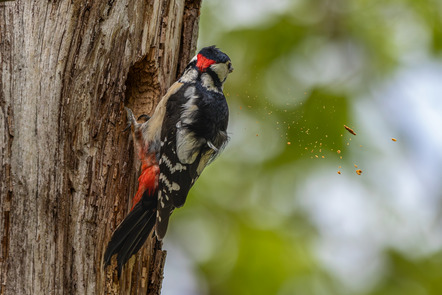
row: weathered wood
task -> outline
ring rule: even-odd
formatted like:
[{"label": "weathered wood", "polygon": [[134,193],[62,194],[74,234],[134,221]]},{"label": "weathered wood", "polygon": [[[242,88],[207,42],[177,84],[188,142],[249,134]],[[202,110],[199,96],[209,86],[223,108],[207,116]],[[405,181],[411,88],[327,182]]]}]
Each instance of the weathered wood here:
[{"label": "weathered wood", "polygon": [[124,106],[132,107],[137,114],[152,113],[154,107],[195,51],[200,4],[201,0],[115,1],[41,1],[18,0],[0,3],[0,279],[0,294],[160,294],[165,254],[157,240],[149,240],[140,252],[130,260],[119,281],[114,266],[103,269],[103,254],[112,232],[130,209],[130,200],[136,191],[138,163],[133,154],[133,145],[128,133],[122,132],[126,124]]}]

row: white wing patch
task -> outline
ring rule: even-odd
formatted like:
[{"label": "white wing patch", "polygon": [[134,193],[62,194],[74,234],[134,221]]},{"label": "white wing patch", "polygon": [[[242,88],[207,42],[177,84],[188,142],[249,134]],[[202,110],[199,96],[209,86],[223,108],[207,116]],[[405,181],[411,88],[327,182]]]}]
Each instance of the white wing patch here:
[{"label": "white wing patch", "polygon": [[207,88],[210,92],[211,91],[219,93],[221,92],[215,85],[212,78],[209,74],[205,73],[204,72],[201,76],[201,80],[203,87]]},{"label": "white wing patch", "polygon": [[162,173],[160,173],[159,178],[164,184],[167,188],[169,192],[176,191],[180,190],[180,185],[175,182],[170,182],[168,178]]},{"label": "white wing patch", "polygon": [[160,164],[164,163],[172,174],[178,171],[180,172],[187,169],[188,168],[180,163],[176,163],[175,165],[172,165],[172,164],[168,157],[164,154],[163,154],[159,162],[159,164]]},{"label": "white wing patch", "polygon": [[201,138],[197,138],[194,133],[185,127],[185,125],[192,124],[198,111],[198,107],[196,103],[199,97],[196,93],[196,88],[191,86],[185,91],[184,96],[188,99],[182,108],[184,108],[179,121],[176,126],[177,128],[177,141],[176,139],[177,144],[176,148],[177,152],[177,156],[181,163],[188,164],[193,163],[198,155],[200,148],[205,142],[205,140]]}]

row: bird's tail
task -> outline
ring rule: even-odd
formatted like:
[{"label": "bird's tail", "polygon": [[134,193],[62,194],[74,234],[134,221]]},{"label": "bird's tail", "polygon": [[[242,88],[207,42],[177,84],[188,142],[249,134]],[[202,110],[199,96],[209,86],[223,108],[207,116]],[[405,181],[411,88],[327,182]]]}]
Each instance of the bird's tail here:
[{"label": "bird's tail", "polygon": [[117,254],[118,273],[121,274],[122,267],[130,258],[133,254],[137,253],[151,233],[151,231],[155,224],[156,216],[157,202],[156,197],[148,194],[147,190],[140,201],[136,204],[131,211],[117,228],[114,232],[104,255],[105,267],[110,264],[113,255]]}]

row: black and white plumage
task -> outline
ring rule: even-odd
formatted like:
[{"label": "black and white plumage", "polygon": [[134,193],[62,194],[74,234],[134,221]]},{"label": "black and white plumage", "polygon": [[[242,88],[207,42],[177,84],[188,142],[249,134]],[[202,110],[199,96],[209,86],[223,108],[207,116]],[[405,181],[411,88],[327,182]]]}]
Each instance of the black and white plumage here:
[{"label": "black and white plumage", "polygon": [[[189,83],[181,88],[179,92],[169,98],[161,135],[161,143],[159,164],[160,170],[158,189],[158,204],[156,228],[156,234],[161,240],[166,231],[169,217],[174,208],[181,207],[184,203],[190,189],[203,170],[219,153],[227,142],[227,134],[228,110],[224,95],[220,92],[210,91],[198,84]],[[175,113],[176,108],[182,108],[181,112]]]},{"label": "black and white plumage", "polygon": [[218,49],[212,46],[202,49],[189,63],[180,79],[172,85],[157,106],[153,115],[148,121],[142,124],[137,123],[131,111],[128,108],[128,120],[132,127],[135,146],[143,164],[143,170],[139,179],[139,188],[135,200],[136,205],[115,231],[108,245],[105,255],[105,262],[109,265],[112,255],[117,254],[119,270],[132,255],[136,253],[145,241],[154,227],[157,238],[161,240],[165,236],[170,216],[174,209],[184,205],[189,191],[206,166],[218,156],[228,141],[227,130],[229,113],[227,103],[223,91],[223,85],[229,73],[233,71],[230,58]]},{"label": "black and white plumage", "polygon": [[[161,130],[161,135],[159,164],[160,170],[158,189],[157,217],[155,230],[158,238],[162,239],[166,233],[169,217],[173,210],[184,205],[188,192],[204,169],[222,150],[227,142],[228,108],[222,89],[223,84],[227,76],[232,70],[230,59],[224,54],[214,47],[209,47],[202,50],[191,62],[187,67],[183,76],[178,82],[183,84],[178,91],[168,98],[165,114]],[[215,62],[205,67],[211,60]]]}]

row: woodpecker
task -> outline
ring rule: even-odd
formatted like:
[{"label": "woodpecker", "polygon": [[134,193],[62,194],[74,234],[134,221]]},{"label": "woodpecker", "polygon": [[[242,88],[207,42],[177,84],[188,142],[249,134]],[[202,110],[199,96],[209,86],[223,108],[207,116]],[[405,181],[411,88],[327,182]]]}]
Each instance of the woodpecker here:
[{"label": "woodpecker", "polygon": [[121,273],[122,268],[132,255],[136,254],[149,236],[153,229],[158,240],[162,240],[166,232],[170,216],[175,208],[183,206],[189,191],[206,166],[218,156],[228,142],[227,130],[229,113],[226,99],[223,93],[223,86],[229,73],[233,71],[231,60],[227,55],[213,45],[202,49],[190,62],[185,69],[183,74],[168,90],[157,106],[151,118],[145,115],[148,120],[143,123],[138,123],[130,109],[126,108],[128,124],[131,128],[135,149],[141,161],[141,173],[138,180],[138,189],[133,199],[133,206],[130,212],[113,233],[104,256],[105,266],[109,265],[113,255],[117,254],[118,273]]}]

